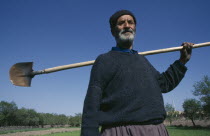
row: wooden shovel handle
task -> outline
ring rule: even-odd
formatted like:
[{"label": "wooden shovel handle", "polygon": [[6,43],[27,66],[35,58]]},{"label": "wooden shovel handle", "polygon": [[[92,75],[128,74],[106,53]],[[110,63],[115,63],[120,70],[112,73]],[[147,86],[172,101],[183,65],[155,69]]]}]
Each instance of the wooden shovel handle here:
[{"label": "wooden shovel handle", "polygon": [[[93,65],[95,61],[96,60],[91,60],[93,61],[88,61],[84,62],[71,64],[67,65],[59,66],[55,67],[42,70],[38,71],[34,71],[30,74],[33,75],[43,74],[55,72],[67,69],[75,68],[80,67],[91,65]],[[169,52],[178,51],[182,49],[184,47],[180,46],[179,47],[175,47],[162,49],[154,50],[150,51],[140,52],[137,54],[143,55],[143,56],[156,54]],[[193,48],[197,48],[201,47],[210,46],[210,42],[205,42],[207,43],[202,43],[193,45]]]}]

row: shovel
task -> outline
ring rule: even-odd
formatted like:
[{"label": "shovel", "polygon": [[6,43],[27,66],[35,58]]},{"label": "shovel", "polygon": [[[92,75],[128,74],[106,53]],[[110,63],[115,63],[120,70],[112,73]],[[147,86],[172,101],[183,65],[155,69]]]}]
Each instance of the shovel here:
[{"label": "shovel", "polygon": [[[27,62],[17,63],[13,65],[10,69],[9,74],[10,72],[10,80],[14,85],[19,86],[30,87],[31,85],[31,81],[32,79],[35,75],[46,74],[63,70],[69,69],[86,66],[94,64],[95,60],[91,60],[93,61],[88,61],[84,62],[71,64],[67,65],[59,66],[42,70],[37,71],[33,71],[32,66],[33,68],[33,62]],[[184,47],[180,46],[179,47],[175,47],[162,49],[149,51],[143,52],[137,53],[144,56],[156,54],[169,52],[178,51],[182,49]],[[202,43],[193,45],[193,48],[197,48],[201,47],[210,46],[210,42],[205,42],[207,43]]]}]

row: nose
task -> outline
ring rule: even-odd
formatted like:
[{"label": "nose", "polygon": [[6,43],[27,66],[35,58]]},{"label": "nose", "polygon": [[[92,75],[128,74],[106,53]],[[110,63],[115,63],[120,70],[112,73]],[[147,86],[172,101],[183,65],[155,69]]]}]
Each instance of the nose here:
[{"label": "nose", "polygon": [[128,22],[126,21],[124,24],[124,26],[125,28],[129,28],[130,26]]}]

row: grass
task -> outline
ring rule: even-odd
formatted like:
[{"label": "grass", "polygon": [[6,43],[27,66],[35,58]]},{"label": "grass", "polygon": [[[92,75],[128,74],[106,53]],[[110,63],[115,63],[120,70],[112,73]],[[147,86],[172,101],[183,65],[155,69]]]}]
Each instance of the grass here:
[{"label": "grass", "polygon": [[41,135],[44,136],[80,136],[80,131],[73,131],[71,132],[57,133],[45,135]]},{"label": "grass", "polygon": [[210,129],[203,128],[199,128],[185,127],[167,127],[167,129],[169,133],[170,136],[210,136]]},{"label": "grass", "polygon": [[[10,130],[0,131],[0,135],[3,134],[13,133],[20,132],[34,131],[36,131],[49,130],[54,128],[28,128],[26,129],[22,129],[14,130]],[[63,127],[57,127],[60,128],[65,128]],[[78,128],[76,127],[70,127],[73,128]]]},{"label": "grass", "polygon": [[[185,127],[167,127],[167,131],[168,130],[170,136],[210,136],[210,129],[203,128],[199,128]],[[66,132],[60,133],[56,133],[45,135],[42,136],[80,136],[80,131],[74,131],[72,132]],[[45,130],[47,129],[39,128],[34,128],[34,129],[18,130],[14,130],[15,132],[32,131],[41,130]],[[0,134],[6,134],[1,132]]]},{"label": "grass", "polygon": [[0,134],[4,134],[11,133],[21,132],[34,131],[46,130],[53,129],[51,128],[27,128],[29,129],[24,129],[14,130],[10,130],[0,131]]},{"label": "grass", "polygon": [[[210,129],[203,128],[199,128],[185,127],[167,127],[167,131],[168,130],[170,136],[210,136]],[[46,135],[42,135],[45,136],[80,136],[80,131],[74,131],[72,132],[58,133]]]}]

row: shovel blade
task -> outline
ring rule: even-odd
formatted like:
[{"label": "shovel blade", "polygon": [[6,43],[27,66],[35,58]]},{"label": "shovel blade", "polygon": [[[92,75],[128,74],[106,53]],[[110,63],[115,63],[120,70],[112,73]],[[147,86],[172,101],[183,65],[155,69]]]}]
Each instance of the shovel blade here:
[{"label": "shovel blade", "polygon": [[33,62],[25,62],[21,63],[17,63],[13,65],[10,69],[9,74],[10,72],[10,80],[13,84],[17,86],[29,87],[31,86],[31,82],[33,75],[32,77],[31,73],[33,70],[32,71]]}]

